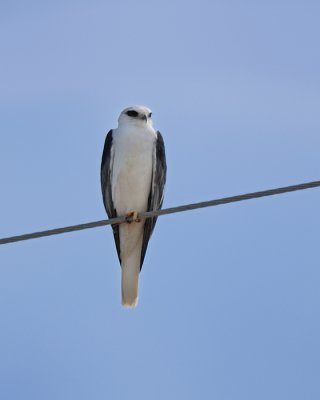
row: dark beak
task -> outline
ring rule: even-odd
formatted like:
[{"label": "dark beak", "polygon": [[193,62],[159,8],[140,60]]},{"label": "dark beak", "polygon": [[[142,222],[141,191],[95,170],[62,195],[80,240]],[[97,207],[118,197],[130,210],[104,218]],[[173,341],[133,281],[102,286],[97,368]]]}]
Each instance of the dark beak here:
[{"label": "dark beak", "polygon": [[140,118],[143,120],[147,122],[147,117],[148,116],[144,115]]}]

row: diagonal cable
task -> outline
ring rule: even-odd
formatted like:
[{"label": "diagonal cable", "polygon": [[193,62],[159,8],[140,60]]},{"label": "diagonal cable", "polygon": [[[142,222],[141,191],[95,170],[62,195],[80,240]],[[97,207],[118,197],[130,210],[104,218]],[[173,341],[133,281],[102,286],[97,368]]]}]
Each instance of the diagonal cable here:
[{"label": "diagonal cable", "polygon": [[[277,195],[290,192],[303,190],[318,187],[320,186],[320,180],[311,182],[261,191],[228,197],[207,201],[178,206],[159,210],[144,212],[139,214],[141,218],[148,218],[192,210],[202,208],[215,206],[258,198]],[[21,241],[70,232],[93,228],[98,227],[115,224],[119,224],[129,221],[123,216],[120,217],[81,224],[32,233],[9,237],[0,239],[0,245]]]}]

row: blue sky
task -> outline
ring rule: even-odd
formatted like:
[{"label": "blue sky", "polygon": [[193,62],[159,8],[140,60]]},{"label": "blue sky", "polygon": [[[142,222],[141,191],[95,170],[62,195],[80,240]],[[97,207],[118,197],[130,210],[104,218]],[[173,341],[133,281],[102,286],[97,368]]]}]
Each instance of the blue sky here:
[{"label": "blue sky", "polygon": [[[0,237],[103,219],[105,215],[100,191],[99,168],[105,133],[117,124],[118,113],[129,104],[144,104],[153,109],[154,125],[162,132],[167,148],[168,174],[165,207],[319,179],[320,103],[319,3],[315,1],[196,1],[85,2],[75,0],[50,2],[3,1],[0,6],[0,174],[1,178]],[[150,242],[141,277],[139,306],[132,311],[120,307],[120,272],[110,228],[101,228],[0,247],[0,397],[7,400],[162,399],[320,399],[320,346],[319,188],[307,191],[162,217]]]}]

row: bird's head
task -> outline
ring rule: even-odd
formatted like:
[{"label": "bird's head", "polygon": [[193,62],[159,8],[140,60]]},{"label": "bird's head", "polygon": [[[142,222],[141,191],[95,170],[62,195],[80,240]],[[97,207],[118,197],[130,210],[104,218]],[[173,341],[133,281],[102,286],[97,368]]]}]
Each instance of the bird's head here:
[{"label": "bird's head", "polygon": [[123,110],[120,115],[118,120],[119,124],[120,125],[127,124],[139,126],[143,126],[147,125],[152,126],[152,111],[148,108],[144,106],[132,106]]}]

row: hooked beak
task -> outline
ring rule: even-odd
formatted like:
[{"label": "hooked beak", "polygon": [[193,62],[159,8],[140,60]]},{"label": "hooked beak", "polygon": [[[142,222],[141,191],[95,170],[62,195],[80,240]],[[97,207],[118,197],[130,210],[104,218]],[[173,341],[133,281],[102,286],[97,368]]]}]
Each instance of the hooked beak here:
[{"label": "hooked beak", "polygon": [[147,117],[148,116],[144,115],[140,118],[143,120],[147,122]]}]

